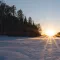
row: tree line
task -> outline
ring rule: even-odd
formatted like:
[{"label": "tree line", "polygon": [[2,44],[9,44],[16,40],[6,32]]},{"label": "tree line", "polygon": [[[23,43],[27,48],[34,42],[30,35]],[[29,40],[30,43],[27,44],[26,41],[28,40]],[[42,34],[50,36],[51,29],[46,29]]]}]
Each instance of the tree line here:
[{"label": "tree line", "polygon": [[59,32],[54,36],[59,37],[60,37],[60,32]]},{"label": "tree line", "polygon": [[27,20],[27,17],[24,15],[22,10],[21,9],[16,12],[16,8],[15,5],[11,6],[7,5],[7,4],[2,2],[1,0],[0,3],[0,34],[4,34],[2,35],[6,34],[5,35],[18,36],[39,36],[42,34],[38,31],[42,31],[41,30],[40,24],[35,24],[31,17],[30,16]]}]

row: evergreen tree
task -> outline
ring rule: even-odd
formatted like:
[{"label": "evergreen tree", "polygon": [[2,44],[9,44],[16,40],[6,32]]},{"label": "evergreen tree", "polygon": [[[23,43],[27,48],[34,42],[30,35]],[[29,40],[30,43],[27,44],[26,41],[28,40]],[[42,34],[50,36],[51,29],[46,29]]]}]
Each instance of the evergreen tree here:
[{"label": "evergreen tree", "polygon": [[15,12],[16,8],[14,4],[11,8],[12,15],[15,16],[16,12],[16,10]]},{"label": "evergreen tree", "polygon": [[24,16],[22,10],[21,9],[17,11],[17,15],[19,16],[17,16],[20,21],[21,25],[23,22]]},{"label": "evergreen tree", "polygon": [[28,24],[27,23],[27,19],[25,15],[24,21],[24,25]]},{"label": "evergreen tree", "polygon": [[30,17],[29,16],[28,21],[29,25],[32,25],[32,18]]}]

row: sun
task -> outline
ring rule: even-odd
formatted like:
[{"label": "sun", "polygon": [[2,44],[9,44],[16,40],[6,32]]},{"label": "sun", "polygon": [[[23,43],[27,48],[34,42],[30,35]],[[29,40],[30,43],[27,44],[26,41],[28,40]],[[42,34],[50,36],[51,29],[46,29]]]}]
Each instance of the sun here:
[{"label": "sun", "polygon": [[51,37],[55,35],[55,31],[53,30],[49,30],[51,29],[47,30],[46,29],[45,34],[50,37]]}]

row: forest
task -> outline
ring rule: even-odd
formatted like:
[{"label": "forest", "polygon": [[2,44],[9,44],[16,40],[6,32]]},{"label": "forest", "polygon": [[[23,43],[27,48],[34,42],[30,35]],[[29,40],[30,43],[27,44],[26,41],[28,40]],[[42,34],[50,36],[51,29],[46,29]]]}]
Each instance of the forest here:
[{"label": "forest", "polygon": [[[13,36],[25,36],[30,37],[41,36],[41,32],[42,30],[40,24],[35,24],[32,18],[30,17],[28,18],[24,15],[22,10],[21,9],[17,11],[15,5],[11,6],[10,6],[5,3],[1,1],[0,2],[0,35],[4,35]],[[27,14],[27,13],[26,12],[26,14]]]}]

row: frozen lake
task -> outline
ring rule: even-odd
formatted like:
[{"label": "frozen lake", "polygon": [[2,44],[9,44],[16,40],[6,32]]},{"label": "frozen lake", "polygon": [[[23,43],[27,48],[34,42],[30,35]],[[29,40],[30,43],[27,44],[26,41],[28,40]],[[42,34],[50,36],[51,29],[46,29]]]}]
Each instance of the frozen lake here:
[{"label": "frozen lake", "polygon": [[60,60],[60,38],[50,38],[52,39],[44,38],[37,38],[39,37],[35,38],[30,38],[26,37],[28,38],[16,37],[10,37],[4,36],[0,36],[0,60]]}]

